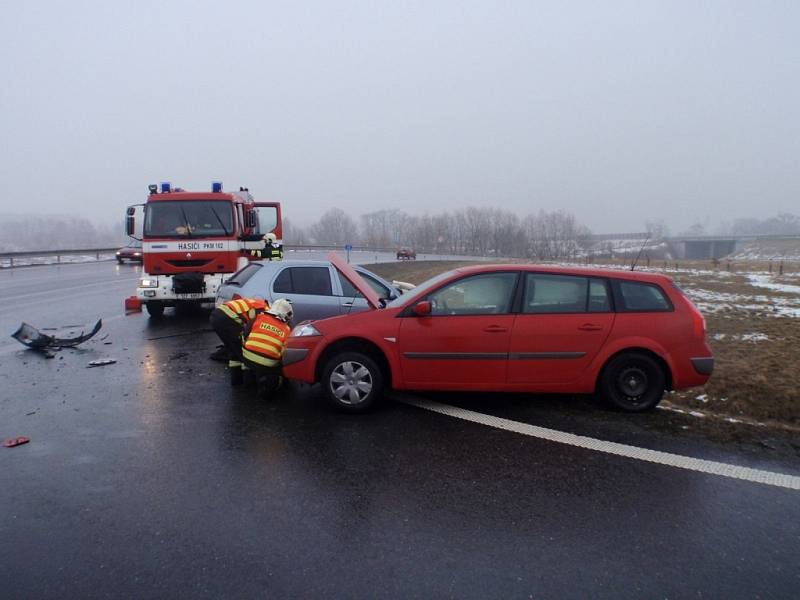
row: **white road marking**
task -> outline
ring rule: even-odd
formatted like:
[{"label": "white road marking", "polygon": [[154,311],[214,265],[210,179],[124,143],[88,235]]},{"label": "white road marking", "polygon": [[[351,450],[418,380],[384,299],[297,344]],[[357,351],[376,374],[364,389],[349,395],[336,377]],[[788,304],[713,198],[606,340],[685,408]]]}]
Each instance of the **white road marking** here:
[{"label": "white road marking", "polygon": [[393,394],[394,399],[407,404],[448,416],[504,430],[555,442],[615,455],[694,471],[796,490],[800,490],[800,477],[674,454],[587,437],[510,420],[403,394]]}]

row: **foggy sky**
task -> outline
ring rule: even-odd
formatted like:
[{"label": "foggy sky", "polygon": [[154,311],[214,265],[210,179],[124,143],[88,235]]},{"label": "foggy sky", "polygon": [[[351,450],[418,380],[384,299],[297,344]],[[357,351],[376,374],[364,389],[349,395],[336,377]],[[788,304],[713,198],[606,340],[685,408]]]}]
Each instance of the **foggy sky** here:
[{"label": "foggy sky", "polygon": [[1,213],[77,213],[101,222],[121,218],[126,204],[144,201],[148,184],[166,180],[189,189],[208,189],[212,179],[221,179],[229,190],[246,184],[258,199],[282,200],[286,216],[304,225],[333,205],[355,214],[397,207],[418,214],[472,205],[495,205],[520,213],[567,208],[597,232],[640,231],[648,218],[663,218],[676,230],[701,222],[800,211],[800,2],[465,2],[176,2],[24,2],[3,0],[0,22]]}]

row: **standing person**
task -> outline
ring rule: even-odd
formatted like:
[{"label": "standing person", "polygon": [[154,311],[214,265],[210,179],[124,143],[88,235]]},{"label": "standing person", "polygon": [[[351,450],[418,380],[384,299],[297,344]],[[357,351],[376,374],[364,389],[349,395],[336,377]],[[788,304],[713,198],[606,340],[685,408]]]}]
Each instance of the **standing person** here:
[{"label": "standing person", "polygon": [[276,299],[266,312],[258,314],[254,320],[248,324],[245,330],[245,341],[241,351],[244,364],[255,373],[258,384],[258,394],[263,397],[278,389],[282,381],[281,372],[281,361],[291,329],[290,323],[293,315],[293,310],[290,302],[285,299]]},{"label": "standing person", "polygon": [[267,302],[258,298],[241,298],[223,303],[214,309],[210,316],[210,324],[222,342],[224,352],[219,351],[212,354],[211,358],[217,360],[227,360],[230,371],[232,385],[240,385],[243,380],[242,342],[245,326],[270,307]]},{"label": "standing person", "polygon": [[269,233],[263,236],[264,248],[259,250],[251,250],[250,255],[259,259],[267,259],[271,261],[278,261],[282,260],[283,256],[282,246],[277,243],[277,236],[273,233]]}]

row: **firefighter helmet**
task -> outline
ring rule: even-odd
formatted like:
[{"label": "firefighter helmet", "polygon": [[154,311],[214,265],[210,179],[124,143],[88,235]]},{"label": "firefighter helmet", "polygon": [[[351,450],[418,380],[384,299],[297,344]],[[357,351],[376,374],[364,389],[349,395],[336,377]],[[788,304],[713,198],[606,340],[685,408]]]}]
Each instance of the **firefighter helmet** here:
[{"label": "firefighter helmet", "polygon": [[273,302],[269,309],[265,312],[274,316],[287,323],[291,321],[293,314],[293,309],[290,301],[283,298],[279,298]]},{"label": "firefighter helmet", "polygon": [[275,243],[277,240],[276,234],[272,233],[268,233],[263,236],[263,240],[266,242],[271,243]]}]

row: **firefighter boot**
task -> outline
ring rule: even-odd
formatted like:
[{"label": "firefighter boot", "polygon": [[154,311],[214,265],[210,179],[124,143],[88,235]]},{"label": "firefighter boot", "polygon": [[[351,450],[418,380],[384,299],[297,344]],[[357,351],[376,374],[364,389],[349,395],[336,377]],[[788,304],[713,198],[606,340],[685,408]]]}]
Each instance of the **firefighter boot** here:
[{"label": "firefighter boot", "polygon": [[244,384],[249,387],[257,386],[257,378],[255,372],[243,363],[242,367]]},{"label": "firefighter boot", "polygon": [[257,381],[257,396],[263,400],[269,400],[277,390],[279,376],[273,373],[266,373],[264,374],[259,374]]},{"label": "firefighter boot", "polygon": [[230,360],[228,366],[230,373],[230,382],[232,386],[240,386],[243,382],[243,375],[242,362]]},{"label": "firefighter boot", "polygon": [[228,351],[224,345],[219,345],[213,353],[208,357],[212,360],[220,362],[225,362],[230,360],[230,355]]}]

